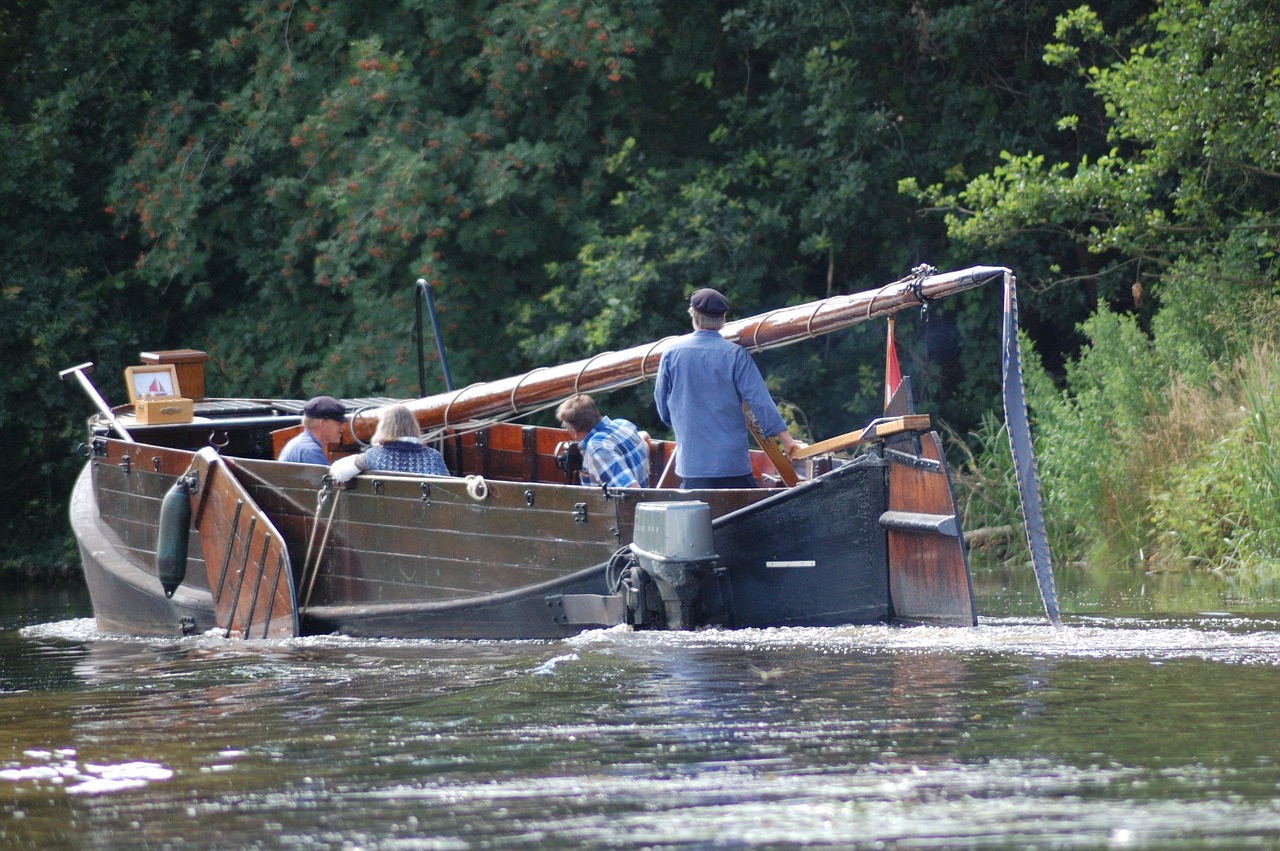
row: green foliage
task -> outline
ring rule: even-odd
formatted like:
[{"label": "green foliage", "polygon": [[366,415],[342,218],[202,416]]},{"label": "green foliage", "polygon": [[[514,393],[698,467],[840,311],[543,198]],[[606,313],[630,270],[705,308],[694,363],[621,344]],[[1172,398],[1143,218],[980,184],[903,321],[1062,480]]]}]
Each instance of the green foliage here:
[{"label": "green foliage", "polygon": [[690,176],[650,169],[614,198],[613,221],[625,223],[626,229],[615,236],[597,234],[582,245],[575,263],[551,265],[549,272],[555,284],[536,309],[531,305],[522,318],[549,329],[551,333],[525,341],[525,352],[536,362],[552,362],[580,357],[620,341],[634,344],[688,330],[687,299],[694,289],[708,285],[722,290],[734,306],[758,304],[773,259],[766,245],[753,237],[758,231],[777,225],[728,193],[725,175],[705,172]]},{"label": "green foliage", "polygon": [[981,423],[972,436],[980,450],[977,454],[967,451],[967,445],[962,441],[955,441],[956,445],[966,449],[963,464],[958,460],[951,461],[957,468],[957,485],[963,529],[985,528],[1005,524],[1020,511],[1015,470],[1008,439],[1008,432],[1002,419],[989,412],[985,414]]},{"label": "green foliage", "polygon": [[1162,310],[1153,317],[1151,325],[1158,353],[1175,374],[1194,384],[1206,385],[1213,380],[1223,365],[1233,364],[1248,355],[1256,345],[1276,340],[1280,327],[1275,320],[1276,296],[1274,285],[1277,276],[1276,259],[1268,253],[1259,254],[1256,239],[1246,232],[1235,232],[1222,242],[1207,246],[1203,251],[1175,262],[1158,282],[1157,292]]},{"label": "green foliage", "polygon": [[[1175,568],[1187,562],[1202,566],[1275,567],[1280,531],[1274,521],[1280,482],[1280,460],[1271,450],[1277,416],[1275,386],[1278,367],[1272,348],[1237,356],[1238,346],[1256,346],[1276,330],[1259,305],[1260,294],[1236,289],[1217,299],[1194,275],[1166,277],[1166,309],[1159,314],[1161,334],[1154,343],[1138,330],[1132,319],[1101,310],[1083,326],[1092,341],[1079,360],[1069,364],[1065,389],[1056,390],[1032,353],[1025,368],[1052,547],[1061,560],[1087,555],[1091,560],[1111,562],[1152,561]],[[1018,517],[1007,449],[994,422],[979,432],[981,452],[959,480],[964,507],[984,526]],[[1223,375],[1220,364],[1239,362],[1236,374]],[[1211,334],[1217,345],[1213,353],[1191,341],[1208,341]]]},{"label": "green foliage", "polygon": [[[1023,511],[1007,428],[995,411],[984,413],[980,426],[971,433],[967,442],[952,435],[953,454],[958,451],[963,454],[963,460],[951,458],[958,471],[954,481],[963,526],[966,530],[989,529],[1012,526],[1016,533],[997,550],[1005,562],[1027,562],[1030,558],[1023,527]],[[1048,435],[1040,426],[1048,411],[1068,419],[1063,408],[1070,399],[1056,387],[1025,333],[1020,332],[1024,386],[1028,405],[1036,427],[1033,437],[1050,549],[1060,559],[1072,555],[1077,548],[1071,513],[1064,509],[1063,501],[1070,497],[1050,490],[1044,484],[1056,484],[1055,465],[1061,460],[1050,457],[1046,471],[1046,454],[1053,455],[1051,441],[1062,437]]]},{"label": "green foliage", "polygon": [[1156,358],[1150,340],[1140,331],[1132,317],[1120,316],[1101,308],[1082,328],[1092,341],[1079,360],[1068,365],[1066,389],[1057,404],[1035,411],[1040,428],[1039,456],[1049,503],[1072,519],[1077,531],[1122,557],[1139,552],[1146,538],[1144,489],[1133,484],[1145,472],[1135,466],[1143,427],[1151,415],[1160,412],[1169,371]]},{"label": "green foliage", "polygon": [[[1077,83],[1047,87],[1035,57],[986,49],[1015,31],[1031,41],[1050,37],[1052,13],[1032,17],[998,2],[950,3],[929,10],[749,0],[723,9],[719,37],[702,59],[693,78],[715,96],[711,139],[675,160],[658,157],[640,136],[611,161],[612,175],[623,183],[607,218],[585,232],[576,259],[549,265],[555,288],[520,315],[549,333],[530,337],[524,349],[533,358],[583,354],[611,338],[616,346],[685,330],[682,296],[698,285],[722,286],[731,295],[736,315],[885,283],[925,259],[940,267],[975,263],[973,254],[951,255],[936,225],[920,218],[898,189],[898,180],[912,173],[963,175],[983,169],[996,149],[1041,138],[1049,104]],[[978,295],[932,307],[926,323],[903,317],[900,347],[921,403],[962,429],[970,429],[995,402],[998,313],[992,299]],[[821,435],[841,431],[876,414],[883,330],[868,327],[763,361],[775,390],[799,403]]]},{"label": "green foliage", "polygon": [[[522,286],[540,290],[540,266],[584,214],[606,197],[603,162],[630,121],[624,91],[635,88],[636,59],[661,21],[654,3],[590,7],[553,3],[477,5],[466,14],[439,15],[414,3],[392,4],[374,15],[357,5],[248,7],[243,22],[213,42],[210,52],[216,81],[210,92],[180,91],[152,110],[127,167],[118,172],[113,191],[122,226],[136,226],[146,246],[136,272],[155,287],[175,279],[199,283],[188,306],[207,312],[225,392],[295,392],[323,387],[342,394],[395,390],[410,359],[410,284],[418,276],[437,286],[450,329],[499,325],[504,321],[503,301],[515,301]],[[463,368],[475,377],[512,369],[500,346],[463,347]],[[248,304],[255,325],[238,334]]]},{"label": "green foliage", "polygon": [[0,12],[0,66],[6,83],[0,106],[0,143],[5,153],[5,168],[0,173],[0,218],[6,237],[0,244],[0,337],[6,369],[0,384],[0,426],[8,441],[10,464],[0,504],[0,564],[19,569],[29,564],[66,562],[73,550],[65,534],[67,496],[83,459],[74,453],[89,405],[75,384],[60,385],[55,374],[64,367],[91,360],[106,395],[118,402],[122,367],[142,345],[138,336],[164,324],[183,296],[180,290],[157,291],[142,299],[122,272],[136,256],[137,247],[115,238],[104,206],[112,169],[125,159],[150,94],[197,75],[189,74],[191,50],[219,20],[219,10],[199,4],[168,3],[149,10],[125,1],[96,4],[88,27],[83,5],[64,2],[18,2]]}]

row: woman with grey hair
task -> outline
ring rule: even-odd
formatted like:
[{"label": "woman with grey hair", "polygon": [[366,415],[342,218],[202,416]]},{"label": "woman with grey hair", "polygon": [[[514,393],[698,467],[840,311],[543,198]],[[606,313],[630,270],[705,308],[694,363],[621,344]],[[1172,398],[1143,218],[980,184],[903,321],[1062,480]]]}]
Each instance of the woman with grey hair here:
[{"label": "woman with grey hair", "polygon": [[450,474],[438,450],[422,444],[418,425],[411,411],[404,404],[394,404],[380,411],[380,419],[372,439],[370,448],[363,453],[342,458],[330,466],[330,475],[337,481],[344,482],[365,471],[380,471],[432,476],[446,476]]}]

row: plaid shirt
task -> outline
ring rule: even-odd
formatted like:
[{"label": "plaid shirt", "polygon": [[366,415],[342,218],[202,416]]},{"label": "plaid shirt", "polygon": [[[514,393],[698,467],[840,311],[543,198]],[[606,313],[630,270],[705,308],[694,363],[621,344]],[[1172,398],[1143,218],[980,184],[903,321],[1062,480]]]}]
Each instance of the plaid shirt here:
[{"label": "plaid shirt", "polygon": [[607,484],[612,487],[647,487],[649,482],[649,461],[648,448],[634,424],[627,420],[603,417],[581,441],[583,457],[583,479],[586,484]]}]

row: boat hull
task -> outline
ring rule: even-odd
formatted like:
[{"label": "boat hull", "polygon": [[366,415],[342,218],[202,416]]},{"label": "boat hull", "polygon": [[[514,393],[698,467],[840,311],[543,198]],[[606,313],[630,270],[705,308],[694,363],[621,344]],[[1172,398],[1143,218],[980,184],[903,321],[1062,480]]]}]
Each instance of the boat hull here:
[{"label": "boat hull", "polygon": [[[241,501],[260,513],[260,525],[278,529],[288,551],[282,559],[295,590],[299,633],[418,638],[553,639],[620,623],[663,626],[628,608],[617,579],[618,557],[632,541],[637,506],[643,502],[703,500],[710,506],[716,563],[695,597],[696,626],[745,627],[826,626],[920,620],[963,625],[975,622],[960,542],[960,586],[946,590],[952,603],[940,618],[903,618],[895,605],[886,516],[892,462],[871,452],[792,488],[727,491],[692,491],[652,488],[612,491],[553,482],[365,474],[345,488],[324,482],[324,468],[247,458],[225,458],[227,471],[242,488]],[[225,599],[219,616],[215,598],[240,583],[227,580],[230,556],[205,557],[205,553],[232,551],[220,539],[203,542],[200,510],[191,524],[186,577],[170,599],[163,593],[155,565],[161,502],[176,480],[200,467],[193,451],[98,437],[73,494],[71,516],[99,629],[145,635],[182,635],[218,629],[230,634],[254,634],[227,621]]]}]

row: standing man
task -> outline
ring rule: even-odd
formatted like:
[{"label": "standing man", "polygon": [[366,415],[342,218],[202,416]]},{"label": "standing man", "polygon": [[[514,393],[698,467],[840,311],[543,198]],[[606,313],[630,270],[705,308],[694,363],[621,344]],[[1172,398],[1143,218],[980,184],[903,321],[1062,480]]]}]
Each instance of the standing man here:
[{"label": "standing man", "polygon": [[555,413],[562,425],[580,445],[583,457],[582,475],[586,484],[607,485],[611,487],[647,487],[649,483],[649,452],[643,438],[633,423],[622,418],[614,419],[601,415],[592,397],[579,393],[562,402]]},{"label": "standing man", "polygon": [[676,471],[685,489],[757,487],[749,454],[749,433],[743,409],[744,402],[758,420],[762,434],[779,439],[788,458],[803,445],[792,438],[753,360],[744,348],[723,338],[720,333],[729,307],[727,299],[716,289],[703,288],[692,294],[689,310],[694,331],[680,338],[663,353],[656,379],[655,401],[660,418],[674,429],[677,445]]},{"label": "standing man", "polygon": [[301,424],[304,430],[289,441],[281,451],[278,461],[315,464],[328,466],[327,446],[340,442],[343,424],[347,420],[343,404],[331,396],[323,395],[310,399],[303,407]]}]

